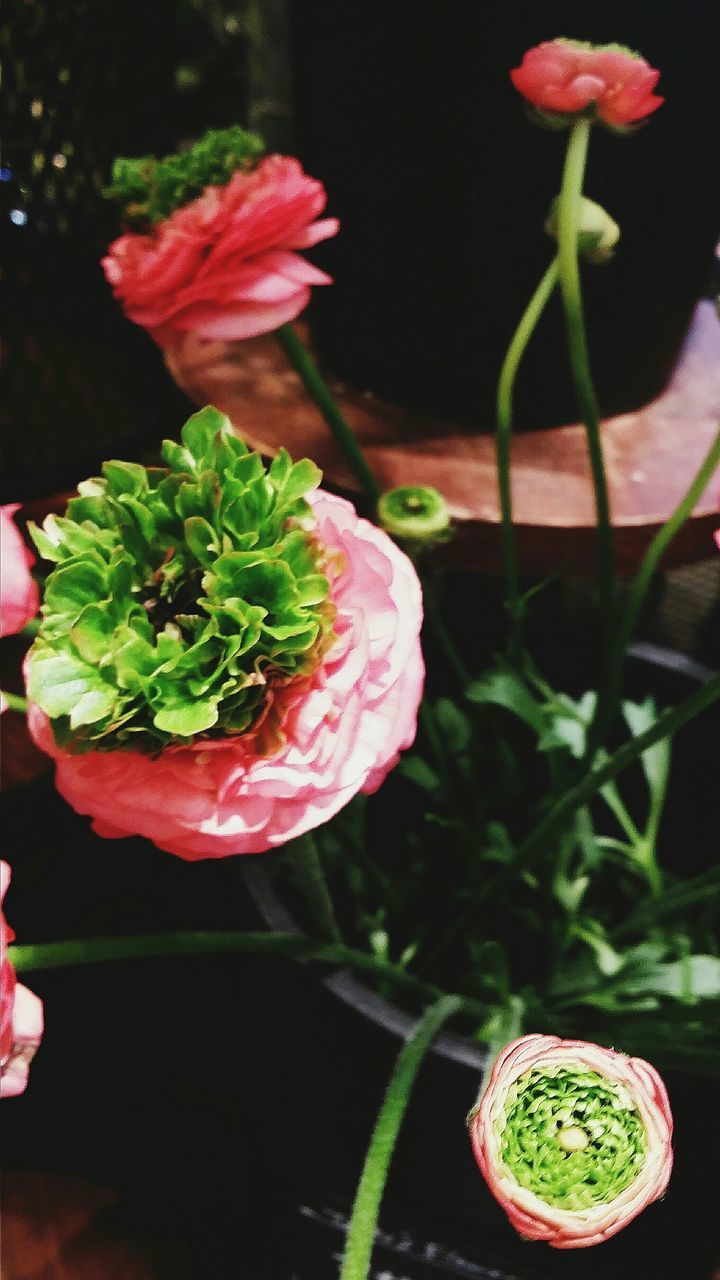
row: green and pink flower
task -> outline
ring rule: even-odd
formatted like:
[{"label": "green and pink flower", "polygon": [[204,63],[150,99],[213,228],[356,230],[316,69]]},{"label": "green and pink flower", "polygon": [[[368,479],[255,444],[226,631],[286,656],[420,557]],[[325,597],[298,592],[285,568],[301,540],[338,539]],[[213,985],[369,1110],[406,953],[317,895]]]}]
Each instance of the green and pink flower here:
[{"label": "green and pink flower", "polygon": [[497,1058],[488,1085],[468,1121],[474,1153],[490,1189],[517,1231],[526,1239],[545,1242],[559,1250],[594,1246],[616,1234],[666,1191],[672,1168],[672,1117],[665,1085],[656,1070],[647,1062],[589,1043],[536,1034],[514,1040]]}]

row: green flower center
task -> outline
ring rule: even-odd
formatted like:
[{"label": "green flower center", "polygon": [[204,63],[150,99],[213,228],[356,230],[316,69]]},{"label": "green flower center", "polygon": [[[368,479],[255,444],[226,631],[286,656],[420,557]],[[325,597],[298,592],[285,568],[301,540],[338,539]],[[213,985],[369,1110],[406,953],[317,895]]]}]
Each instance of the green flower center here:
[{"label": "green flower center", "polygon": [[646,1151],[646,1133],[640,1116],[629,1092],[592,1071],[569,1067],[534,1069],[521,1076],[510,1089],[501,1121],[500,1153],[503,1164],[519,1184],[553,1207],[580,1212],[613,1200],[634,1181],[643,1167]]},{"label": "green flower center", "polygon": [[198,735],[214,738],[238,735],[262,726],[267,751],[282,741],[282,688],[311,676],[334,640],[327,553],[311,532],[311,509],[304,497],[320,480],[320,471],[308,459],[294,464],[283,450],[267,469],[258,454],[249,452],[221,413],[209,407],[191,418],[182,430],[182,443],[164,442],[165,467],[149,468],[127,462],[106,462],[102,477],[80,484],[80,497],[70,501],[66,518],[51,517],[32,534],[41,555],[57,564],[46,581],[41,628],[30,655],[29,695],[49,716],[57,743],[68,750],[135,748],[151,751]]},{"label": "green flower center", "polygon": [[117,157],[113,164],[112,182],[103,194],[121,205],[124,219],[139,231],[153,226],[179,208],[201,195],[207,186],[224,186],[236,172],[253,170],[265,152],[265,144],[259,135],[236,126],[227,129],[208,131],[188,150],[159,159],[152,155],[140,157]]}]

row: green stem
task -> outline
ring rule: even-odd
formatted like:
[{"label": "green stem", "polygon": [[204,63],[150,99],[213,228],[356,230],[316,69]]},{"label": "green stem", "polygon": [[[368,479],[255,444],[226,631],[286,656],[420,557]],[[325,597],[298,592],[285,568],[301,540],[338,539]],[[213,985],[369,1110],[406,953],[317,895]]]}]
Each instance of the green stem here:
[{"label": "green stem", "polygon": [[528,343],[558,280],[558,257],[548,267],[530,300],[510,343],[499,376],[496,405],[496,455],[501,524],[500,528],[506,604],[510,620],[510,646],[512,651],[519,647],[522,606],[519,591],[512,508],[511,477],[511,440],[513,420],[513,390],[518,369]]},{"label": "green stem", "polygon": [[588,735],[587,760],[591,761],[610,727],[618,709],[626,653],[655,574],[668,547],[691,515],[720,462],[720,428],[709,450],[683,498],[665,523],[652,540],[635,579],[629,598],[612,643],[608,663],[607,685],[604,699],[598,701],[595,716]]},{"label": "green stem", "polygon": [[613,630],[614,598],[614,556],[613,537],[600,434],[600,414],[591,375],[584,319],[578,255],[578,235],[583,182],[591,125],[588,118],[578,118],[570,131],[558,208],[558,243],[559,271],[571,368],[581,415],[585,425],[595,499],[598,547],[598,572],[604,663],[607,659]]},{"label": "green stem", "polygon": [[[671,736],[720,697],[720,676],[717,676],[676,706],[666,709],[649,729],[624,744],[599,767],[586,775],[557,800],[538,823],[531,834],[518,849],[516,857],[508,870],[513,874],[526,867],[546,846],[546,842],[558,826],[578,809],[592,799],[603,786],[630,765],[658,741]],[[482,895],[486,898],[506,872],[502,872],[486,889]]]},{"label": "green stem", "polygon": [[332,901],[316,841],[313,835],[309,833],[291,842],[287,850],[314,920],[324,938],[337,943],[342,941]]},{"label": "green stem", "polygon": [[664,890],[657,896],[639,906],[618,926],[609,933],[611,943],[636,934],[643,934],[660,920],[696,904],[711,901],[720,894],[720,866],[714,866],[694,879]]},{"label": "green stem", "polygon": [[8,709],[25,714],[27,713],[28,707],[27,699],[18,695],[0,690],[0,696],[4,701]]},{"label": "green stem", "polygon": [[[286,324],[275,330],[275,337],[287,358],[300,377],[309,395],[323,415],[362,489],[374,506],[380,497],[381,491],[374,477],[355,434],[342,413],[312,357],[298,336],[292,325]],[[456,652],[434,601],[426,602],[428,621],[441,648],[463,688],[470,678]]]},{"label": "green stem", "polygon": [[323,415],[347,462],[368,498],[375,504],[380,496],[380,490],[353,431],[342,413],[312,357],[290,324],[284,324],[275,331],[275,337],[290,363],[300,377],[308,393]]},{"label": "green stem", "polygon": [[464,690],[470,682],[471,677],[455,647],[454,643],[446,626],[438,604],[433,585],[424,577],[423,582],[423,601],[425,617],[433,633],[438,646],[449,668],[452,672],[459,686]]},{"label": "green stem", "polygon": [[511,879],[515,878],[545,851],[556,830],[579,809],[590,801],[601,789],[657,742],[672,735],[720,698],[720,676],[716,676],[678,705],[665,710],[646,731],[625,743],[600,766],[585,774],[581,780],[571,787],[549,807],[526,839],[518,848],[514,859],[493,878],[486,881],[471,905],[446,934],[442,946],[435,953],[436,957],[472,926],[482,905]]},{"label": "green stem", "polygon": [[339,1280],[367,1280],[380,1205],[394,1148],[416,1076],[432,1040],[443,1023],[460,1008],[457,997],[444,996],[428,1009],[398,1056],[371,1138],[353,1206]]},{"label": "green stem", "polygon": [[[183,931],[183,932],[80,939],[35,944],[11,945],[6,954],[18,973],[116,961],[210,954],[246,953],[315,961],[335,967],[346,967],[384,981],[424,1003],[441,998],[445,993],[435,985],[418,979],[400,966],[338,943],[319,943],[297,934],[258,932],[218,931]],[[469,1017],[482,1022],[487,1018],[490,1007],[469,997],[455,997]]]}]

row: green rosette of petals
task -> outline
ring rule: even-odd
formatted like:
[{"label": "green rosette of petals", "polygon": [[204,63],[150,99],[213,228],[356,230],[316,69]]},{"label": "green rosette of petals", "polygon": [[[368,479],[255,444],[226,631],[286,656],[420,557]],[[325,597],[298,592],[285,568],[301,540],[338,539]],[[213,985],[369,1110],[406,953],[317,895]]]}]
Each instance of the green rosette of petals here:
[{"label": "green rosette of petals", "polygon": [[116,461],[104,463],[102,476],[82,483],[64,518],[49,516],[42,529],[30,527],[38,552],[56,565],[47,579],[39,634],[29,654],[28,694],[50,719],[57,744],[69,751],[135,749],[151,752],[198,735],[217,739],[253,731],[271,707],[276,687],[311,676],[334,639],[327,553],[313,536],[312,510],[305,496],[317,486],[322,474],[309,459],[294,464],[283,450],[268,467],[235,436],[227,417],[209,407],[188,419],[179,442],[165,441],[161,468]]},{"label": "green rosette of petals", "polygon": [[232,126],[223,130],[209,130],[192,146],[185,151],[158,159],[152,155],[140,157],[117,157],[113,164],[111,184],[105,189],[104,196],[120,204],[125,222],[138,229],[154,226],[179,208],[201,195],[208,186],[224,186],[237,171],[249,171],[256,167],[266,150],[262,136],[238,126]]},{"label": "green rosette of petals", "polygon": [[594,1071],[558,1066],[546,1069],[533,1068],[511,1085],[499,1123],[501,1161],[517,1183],[553,1208],[582,1212],[613,1201],[637,1178],[646,1158],[646,1132],[640,1115],[628,1091],[621,1084],[610,1081]]}]

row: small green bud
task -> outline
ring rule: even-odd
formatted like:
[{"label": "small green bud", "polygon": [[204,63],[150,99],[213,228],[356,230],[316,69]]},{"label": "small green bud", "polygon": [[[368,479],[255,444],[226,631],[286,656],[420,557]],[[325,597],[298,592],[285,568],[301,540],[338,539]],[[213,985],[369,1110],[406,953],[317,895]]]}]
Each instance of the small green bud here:
[{"label": "small green bud", "polygon": [[[581,197],[578,240],[579,249],[585,259],[594,264],[602,264],[610,260],[621,233],[618,225],[602,206],[586,197]],[[558,214],[559,196],[553,200],[545,225],[545,230],[548,235],[557,240],[558,236]]]},{"label": "small green bud", "polygon": [[446,540],[450,535],[450,515],[444,498],[436,489],[426,486],[401,486],[383,493],[378,502],[378,520],[383,529],[393,537],[409,542],[421,544],[434,544]]}]

